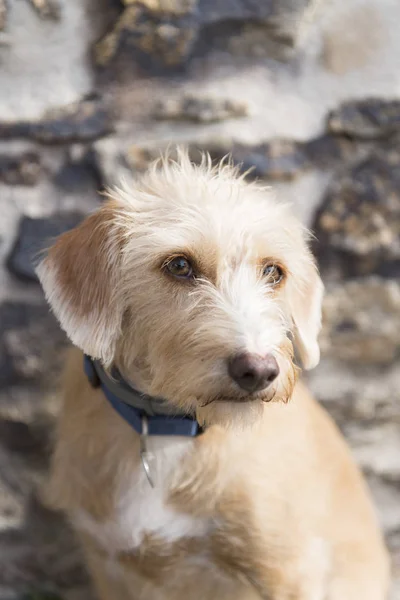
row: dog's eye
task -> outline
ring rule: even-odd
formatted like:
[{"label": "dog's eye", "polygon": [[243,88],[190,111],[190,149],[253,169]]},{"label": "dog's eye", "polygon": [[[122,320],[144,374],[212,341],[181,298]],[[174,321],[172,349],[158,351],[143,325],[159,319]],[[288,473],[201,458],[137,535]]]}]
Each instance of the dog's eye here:
[{"label": "dog's eye", "polygon": [[193,277],[193,269],[190,263],[185,257],[181,256],[177,256],[168,261],[165,265],[165,269],[173,276],[179,278],[188,279]]},{"label": "dog's eye", "polygon": [[265,277],[267,281],[266,282],[271,285],[275,285],[279,283],[283,278],[284,274],[282,268],[275,264],[271,263],[264,266],[263,271],[263,277]]}]

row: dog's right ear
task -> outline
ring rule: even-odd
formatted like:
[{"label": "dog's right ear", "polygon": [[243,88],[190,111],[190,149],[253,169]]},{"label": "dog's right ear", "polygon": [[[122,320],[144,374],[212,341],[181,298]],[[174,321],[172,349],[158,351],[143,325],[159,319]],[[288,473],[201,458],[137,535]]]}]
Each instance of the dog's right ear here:
[{"label": "dog's right ear", "polygon": [[318,341],[318,337],[321,327],[321,320],[322,304],[324,288],[316,266],[308,251],[304,263],[303,261],[302,277],[298,276],[288,285],[289,303],[291,310],[292,319],[294,326],[294,337],[295,345],[300,356],[304,369],[312,369],[318,364],[320,357],[320,351]]},{"label": "dog's right ear", "polygon": [[73,343],[90,356],[100,359],[107,365],[111,363],[114,356],[116,342],[120,334],[123,309],[121,300],[118,296],[118,284],[120,277],[120,265],[123,240],[117,221],[117,205],[111,200],[98,211],[87,218],[76,228],[60,236],[39,265],[36,270],[48,301],[61,325]]}]

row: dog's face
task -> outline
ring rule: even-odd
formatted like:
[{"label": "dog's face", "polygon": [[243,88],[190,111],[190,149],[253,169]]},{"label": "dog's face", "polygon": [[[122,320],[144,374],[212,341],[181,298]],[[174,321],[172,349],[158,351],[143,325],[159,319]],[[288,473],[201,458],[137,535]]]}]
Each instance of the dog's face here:
[{"label": "dog's face", "polygon": [[314,366],[319,360],[317,337],[320,327],[322,285],[305,240],[305,233],[286,206],[277,203],[270,191],[245,183],[228,165],[212,171],[206,164],[195,168],[182,153],[177,164],[166,163],[158,170],[154,168],[138,183],[110,192],[110,200],[76,229],[61,236],[37,269],[49,303],[71,340],[88,354],[103,361],[108,366],[115,363],[127,379],[144,392],[163,397],[181,409],[197,413],[199,420],[225,423],[247,415],[258,416],[263,401],[289,399],[298,371],[293,362],[293,340],[306,369]]}]

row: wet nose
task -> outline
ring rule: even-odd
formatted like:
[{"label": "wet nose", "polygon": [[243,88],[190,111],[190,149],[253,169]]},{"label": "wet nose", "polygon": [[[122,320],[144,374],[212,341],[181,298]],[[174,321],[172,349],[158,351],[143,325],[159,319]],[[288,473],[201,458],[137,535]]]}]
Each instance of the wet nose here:
[{"label": "wet nose", "polygon": [[276,379],[279,374],[279,367],[277,361],[271,353],[264,356],[248,353],[241,353],[230,359],[228,369],[230,377],[243,389],[250,392],[261,390],[265,388]]}]

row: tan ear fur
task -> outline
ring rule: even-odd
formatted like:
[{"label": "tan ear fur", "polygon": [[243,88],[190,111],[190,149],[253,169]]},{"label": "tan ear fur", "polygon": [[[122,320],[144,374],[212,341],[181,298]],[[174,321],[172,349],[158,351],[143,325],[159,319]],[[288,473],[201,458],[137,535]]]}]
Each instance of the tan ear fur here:
[{"label": "tan ear fur", "polygon": [[322,303],[324,288],[316,267],[313,261],[310,261],[306,268],[305,276],[291,284],[288,291],[291,314],[294,325],[294,338],[295,346],[300,356],[304,368],[308,370],[314,368],[319,363],[320,355],[320,351],[318,341],[318,337],[321,327],[321,323]]},{"label": "tan ear fur", "polygon": [[91,356],[100,359],[106,364],[110,364],[113,358],[116,342],[120,333],[123,308],[117,294],[117,284],[120,277],[120,260],[122,244],[122,237],[116,224],[116,205],[111,200],[98,211],[87,218],[76,228],[60,236],[36,270],[48,301],[61,325],[73,343]]}]

